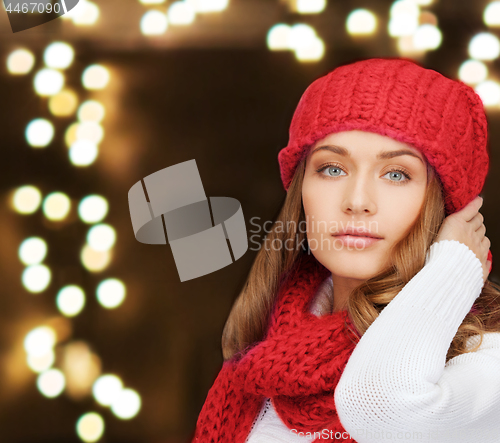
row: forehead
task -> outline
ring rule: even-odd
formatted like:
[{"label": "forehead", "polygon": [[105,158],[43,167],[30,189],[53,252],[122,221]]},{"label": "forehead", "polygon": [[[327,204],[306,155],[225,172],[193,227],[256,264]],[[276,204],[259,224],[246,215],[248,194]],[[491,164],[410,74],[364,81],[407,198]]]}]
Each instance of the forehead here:
[{"label": "forehead", "polygon": [[387,136],[372,132],[356,130],[332,133],[317,141],[310,149],[309,154],[310,156],[315,149],[324,145],[335,145],[345,149],[354,155],[358,152],[365,154],[369,152],[378,153],[382,151],[389,151],[405,149],[414,153],[425,162],[425,158],[418,149],[409,144],[401,142],[397,140]]}]

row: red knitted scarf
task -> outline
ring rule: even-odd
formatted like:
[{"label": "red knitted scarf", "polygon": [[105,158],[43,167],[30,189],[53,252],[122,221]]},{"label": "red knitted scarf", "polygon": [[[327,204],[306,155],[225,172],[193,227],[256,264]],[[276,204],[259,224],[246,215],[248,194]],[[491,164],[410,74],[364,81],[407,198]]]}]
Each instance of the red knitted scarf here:
[{"label": "red knitted scarf", "polygon": [[340,436],[345,431],[338,418],[334,402],[334,390],[357,341],[346,329],[347,325],[353,327],[345,310],[318,317],[309,312],[310,304],[320,285],[330,272],[311,255],[305,254],[298,262],[294,272],[281,287],[273,307],[269,328],[265,337],[244,354],[238,354],[224,363],[208,394],[197,421],[193,442],[200,443],[245,443],[255,419],[261,408],[266,397],[270,397],[277,414],[288,427],[308,434],[328,429],[328,434],[334,436],[337,431],[338,438],[318,438],[313,442],[338,441],[346,442]]}]

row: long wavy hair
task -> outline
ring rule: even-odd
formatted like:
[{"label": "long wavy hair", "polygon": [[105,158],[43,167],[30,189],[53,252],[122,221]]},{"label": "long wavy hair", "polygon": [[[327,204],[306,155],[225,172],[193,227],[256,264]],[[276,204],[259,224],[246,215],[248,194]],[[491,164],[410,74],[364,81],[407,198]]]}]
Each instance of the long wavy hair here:
[{"label": "long wavy hair", "polygon": [[[229,360],[236,354],[242,354],[263,338],[267,329],[273,303],[281,284],[290,277],[302,254],[309,253],[308,248],[299,247],[307,243],[307,235],[300,228],[305,222],[305,215],[302,203],[302,186],[306,164],[306,158],[299,163],[283,204],[272,226],[263,243],[267,245],[286,244],[287,248],[260,247],[243,288],[234,304],[224,327],[222,338],[223,360]],[[352,331],[345,322],[346,331],[358,341],[383,309],[424,266],[427,251],[436,238],[445,217],[444,202],[441,181],[431,166],[427,164],[428,177],[425,197],[421,211],[406,237],[393,246],[391,266],[354,288],[348,297],[347,308],[350,319],[356,330]],[[460,326],[447,352],[446,362],[459,355],[477,350],[481,345],[484,332],[500,332],[500,286],[487,279],[481,293]],[[468,337],[480,335],[479,343],[471,349],[467,345]],[[322,306],[323,314],[333,311],[333,299],[331,298]],[[284,225],[291,229],[282,229]]]}]

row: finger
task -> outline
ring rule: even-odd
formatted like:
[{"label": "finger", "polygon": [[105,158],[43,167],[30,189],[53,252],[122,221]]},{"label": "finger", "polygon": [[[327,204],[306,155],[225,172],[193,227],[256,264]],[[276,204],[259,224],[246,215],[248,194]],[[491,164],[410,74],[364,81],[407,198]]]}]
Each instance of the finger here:
[{"label": "finger", "polygon": [[481,241],[481,245],[486,249],[487,252],[489,250],[491,246],[491,242],[487,236],[484,236]]},{"label": "finger", "polygon": [[486,228],[484,224],[480,224],[482,225],[476,230],[474,231],[479,235],[484,236],[486,231]]},{"label": "finger", "polygon": [[472,230],[476,231],[483,225],[484,219],[483,215],[479,212],[467,223],[470,223],[470,226],[474,229]]},{"label": "finger", "polygon": [[468,222],[469,221],[475,216],[482,205],[483,204],[483,200],[482,198],[478,196],[459,211],[455,214],[460,214],[460,216]]}]

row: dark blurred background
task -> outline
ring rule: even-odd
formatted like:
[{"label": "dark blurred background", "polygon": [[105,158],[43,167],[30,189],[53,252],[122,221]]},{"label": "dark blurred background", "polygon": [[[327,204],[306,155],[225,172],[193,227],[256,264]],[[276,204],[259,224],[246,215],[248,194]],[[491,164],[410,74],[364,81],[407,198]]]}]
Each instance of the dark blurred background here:
[{"label": "dark blurred background", "polygon": [[[476,88],[485,104],[489,122],[491,161],[482,210],[494,257],[500,257],[498,171],[500,89],[498,82],[499,10],[486,1],[437,0],[433,2],[368,0],[319,1],[275,0],[184,1],[181,8],[168,1],[98,0],[81,2],[69,15],[13,34],[6,11],[0,7],[0,108],[1,122],[0,224],[3,233],[0,249],[0,443],[69,443],[92,440],[113,443],[188,443],[207,394],[222,364],[221,336],[224,323],[245,280],[264,234],[254,227],[274,218],[285,197],[276,155],[287,144],[289,123],[301,95],[312,81],[341,64],[372,56],[406,56],[453,78],[459,78]],[[140,244],[134,237],[128,207],[128,189],[140,179],[163,168],[195,158],[207,196],[228,196],[240,201],[251,241],[247,253],[233,264],[214,273],[181,283],[169,246]],[[91,227],[103,227],[100,246],[86,238]],[[94,64],[102,67],[91,76],[86,69]],[[68,47],[73,50],[73,61],[67,65]],[[498,282],[498,269],[494,269],[489,279]],[[291,30],[296,24],[307,24],[300,32]],[[292,49],[276,50],[278,44],[292,45]],[[51,69],[45,78],[38,75],[42,69]],[[63,75],[64,86],[56,85]]]}]

